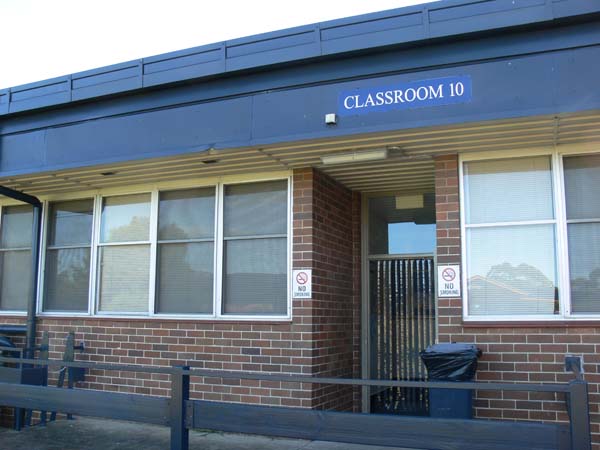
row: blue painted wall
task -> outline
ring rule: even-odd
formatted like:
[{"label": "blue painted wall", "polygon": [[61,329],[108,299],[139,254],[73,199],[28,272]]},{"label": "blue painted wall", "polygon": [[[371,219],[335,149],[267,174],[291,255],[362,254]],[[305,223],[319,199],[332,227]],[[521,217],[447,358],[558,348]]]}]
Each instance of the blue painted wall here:
[{"label": "blue painted wall", "polygon": [[[314,61],[233,76],[204,79],[191,84],[156,88],[125,96],[106,97],[56,108],[0,117],[0,176],[4,176],[201,151],[210,148],[230,148],[242,146],[275,144],[282,142],[476,121],[600,109],[600,22],[594,20],[587,22],[509,32],[403,49],[386,48],[377,53]],[[338,112],[339,93],[380,87],[433,78],[470,75],[473,95],[467,103],[341,116],[337,126],[326,126],[323,119],[326,113]],[[57,79],[52,89],[44,84],[48,96],[61,95],[63,80]],[[116,68],[135,75],[138,66],[125,63]],[[79,77],[78,89],[86,89],[84,77]],[[34,101],[24,93],[20,101]],[[105,80],[109,84],[116,81],[107,74]]]}]

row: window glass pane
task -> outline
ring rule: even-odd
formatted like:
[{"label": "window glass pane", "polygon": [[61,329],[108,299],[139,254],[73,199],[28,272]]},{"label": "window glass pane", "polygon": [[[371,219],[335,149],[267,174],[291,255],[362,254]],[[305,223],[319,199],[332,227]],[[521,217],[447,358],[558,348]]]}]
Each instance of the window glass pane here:
[{"label": "window glass pane", "polygon": [[198,314],[205,313],[213,313],[213,280],[214,246],[212,242],[196,243],[160,244],[158,256],[159,267],[157,285],[158,300],[157,305],[157,313],[194,313]]},{"label": "window glass pane", "polygon": [[435,196],[431,193],[406,196],[389,196],[373,197],[368,200],[369,216],[368,226],[369,238],[369,255],[434,253],[436,238],[435,211]]},{"label": "window glass pane", "polygon": [[550,159],[547,155],[541,157],[521,158],[502,160],[469,162],[464,164],[464,181],[465,215],[467,224],[505,222],[554,219]]},{"label": "window glass pane", "polygon": [[31,246],[33,209],[32,206],[26,205],[20,206],[8,206],[2,208],[1,238],[0,243],[2,248],[22,248]]},{"label": "window glass pane", "polygon": [[600,313],[600,223],[575,223],[568,225],[569,263],[571,290],[572,313]]},{"label": "window glass pane", "polygon": [[149,289],[149,273],[150,245],[124,245],[117,246],[100,247],[99,262],[99,309],[104,312],[148,312]]},{"label": "window glass pane", "polygon": [[558,314],[558,306],[554,225],[532,225],[528,226],[513,226],[467,229],[467,250],[469,315],[497,315]]},{"label": "window glass pane", "polygon": [[224,236],[229,237],[274,234],[287,234],[287,180],[274,181],[225,186],[224,213]]},{"label": "window glass pane", "polygon": [[93,199],[82,200],[63,202],[51,203],[49,209],[49,218],[48,245],[53,246],[60,246],[84,244],[90,244],[91,238],[93,219]]},{"label": "window glass pane", "polygon": [[102,243],[111,242],[147,241],[149,238],[150,204],[150,194],[138,194],[132,195],[104,198],[102,213],[101,235],[100,238]]},{"label": "window glass pane", "polygon": [[45,292],[43,305],[45,311],[88,311],[90,252],[90,247],[76,248],[48,250],[46,254],[44,286]]},{"label": "window glass pane", "polygon": [[287,274],[286,254],[287,238],[269,238],[225,241],[224,252],[223,309],[224,314],[238,314],[283,315],[287,314]]},{"label": "window glass pane", "polygon": [[210,188],[165,192],[160,192],[158,240],[213,238],[214,234],[215,206],[215,188]]},{"label": "window glass pane", "polygon": [[564,167],[567,219],[585,219],[600,218],[600,155],[584,155],[586,156],[565,157],[563,163]]},{"label": "window glass pane", "polygon": [[12,310],[25,311],[27,307],[27,303],[30,296],[31,280],[31,250],[21,250],[19,251],[6,251],[0,252],[0,310]]}]

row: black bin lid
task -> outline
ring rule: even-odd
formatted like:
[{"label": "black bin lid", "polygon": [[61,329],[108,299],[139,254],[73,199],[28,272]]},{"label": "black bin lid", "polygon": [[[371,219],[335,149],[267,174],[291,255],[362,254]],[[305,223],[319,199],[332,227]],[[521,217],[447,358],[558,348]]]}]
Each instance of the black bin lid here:
[{"label": "black bin lid", "polygon": [[473,353],[478,355],[476,356],[480,356],[481,352],[476,346],[475,344],[461,343],[442,343],[440,344],[434,344],[427,347],[421,354],[458,354]]}]

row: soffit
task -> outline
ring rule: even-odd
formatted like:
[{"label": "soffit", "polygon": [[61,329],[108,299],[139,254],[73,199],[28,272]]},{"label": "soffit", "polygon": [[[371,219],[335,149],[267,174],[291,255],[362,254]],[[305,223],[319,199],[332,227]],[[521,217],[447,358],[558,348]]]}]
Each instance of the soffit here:
[{"label": "soffit", "polygon": [[[123,163],[33,174],[0,179],[0,184],[33,195],[41,195],[143,184],[222,176],[250,174],[310,167],[317,168],[351,189],[367,193],[389,191],[432,192],[434,185],[434,168],[433,157],[437,155],[498,150],[508,150],[577,144],[600,144],[600,111],[581,114],[535,117],[430,128],[424,128],[365,135],[354,135],[328,140],[301,141],[269,147],[253,147],[222,151],[213,150],[165,158],[134,161]],[[324,166],[320,157],[325,155],[373,149],[384,147],[390,149],[387,160]]]}]

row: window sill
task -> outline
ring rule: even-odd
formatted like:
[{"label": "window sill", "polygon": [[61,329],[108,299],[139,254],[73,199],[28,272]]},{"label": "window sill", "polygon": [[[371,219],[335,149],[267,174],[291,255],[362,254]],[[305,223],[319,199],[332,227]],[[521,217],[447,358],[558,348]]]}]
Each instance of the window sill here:
[{"label": "window sill", "polygon": [[499,320],[485,320],[463,319],[462,324],[463,328],[512,328],[519,327],[542,328],[554,328],[558,327],[565,328],[584,327],[588,326],[593,327],[600,327],[600,316],[592,318],[588,317],[582,318],[538,319],[533,320],[529,318],[525,319]]},{"label": "window sill", "polygon": [[41,319],[79,320],[84,319],[88,320],[111,321],[148,322],[193,322],[215,324],[248,323],[287,324],[292,324],[292,317],[247,317],[237,317],[217,318],[213,316],[178,316],[156,315],[151,316],[147,315],[106,315],[70,314],[66,313],[62,314],[54,313],[56,314],[38,314],[36,318]]},{"label": "window sill", "polygon": [[27,317],[27,312],[25,311],[0,311],[0,317]]}]

